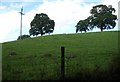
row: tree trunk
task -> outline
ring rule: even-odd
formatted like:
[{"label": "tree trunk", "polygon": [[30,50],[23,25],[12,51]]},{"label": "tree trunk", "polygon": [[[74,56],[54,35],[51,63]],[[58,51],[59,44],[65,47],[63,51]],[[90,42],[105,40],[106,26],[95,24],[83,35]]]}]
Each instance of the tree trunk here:
[{"label": "tree trunk", "polygon": [[103,25],[101,25],[100,28],[101,32],[103,32]]},{"label": "tree trunk", "polygon": [[42,32],[41,35],[42,36],[43,36]]},{"label": "tree trunk", "polygon": [[100,28],[101,32],[103,32],[103,28]]},{"label": "tree trunk", "polygon": [[40,29],[41,37],[43,35],[43,31],[42,28]]}]

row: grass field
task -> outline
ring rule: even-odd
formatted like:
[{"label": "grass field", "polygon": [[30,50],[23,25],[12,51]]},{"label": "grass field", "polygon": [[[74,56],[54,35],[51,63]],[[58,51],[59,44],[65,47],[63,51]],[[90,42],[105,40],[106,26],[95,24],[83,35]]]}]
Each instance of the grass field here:
[{"label": "grass field", "polygon": [[[2,56],[3,61],[2,66],[3,66],[2,70],[3,74],[2,73],[3,80],[59,80],[60,78],[60,70],[61,59],[60,61],[61,56],[60,47],[63,46],[65,47],[65,75],[66,79],[80,79],[82,80],[94,78],[95,79],[114,79],[118,77],[118,74],[115,73],[119,71],[120,70],[117,70],[119,66],[118,65],[119,56],[118,41],[118,32],[120,33],[120,31],[113,31],[111,32],[102,32],[88,33],[68,34],[63,34],[44,36],[35,38],[31,38],[17,41],[3,43],[2,46],[3,46],[2,51],[3,51]],[[9,56],[13,51],[16,55]]]}]

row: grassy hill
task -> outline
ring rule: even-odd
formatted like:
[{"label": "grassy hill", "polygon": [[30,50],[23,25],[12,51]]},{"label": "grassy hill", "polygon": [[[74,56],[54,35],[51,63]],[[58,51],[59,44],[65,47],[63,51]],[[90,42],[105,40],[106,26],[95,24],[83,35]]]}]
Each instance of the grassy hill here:
[{"label": "grassy hill", "polygon": [[[2,50],[3,50],[2,56],[3,60],[3,80],[59,80],[60,78],[60,69],[61,59],[60,61],[61,56],[60,47],[63,46],[65,47],[65,73],[66,79],[79,79],[83,80],[88,79],[118,79],[118,74],[116,73],[120,70],[117,70],[119,66],[118,65],[119,59],[118,38],[118,31],[113,31],[115,32],[102,32],[88,33],[68,34],[64,34],[45,36],[35,38],[31,38],[17,41],[3,43],[2,46],[3,46]],[[14,54],[11,57],[10,54]]]}]

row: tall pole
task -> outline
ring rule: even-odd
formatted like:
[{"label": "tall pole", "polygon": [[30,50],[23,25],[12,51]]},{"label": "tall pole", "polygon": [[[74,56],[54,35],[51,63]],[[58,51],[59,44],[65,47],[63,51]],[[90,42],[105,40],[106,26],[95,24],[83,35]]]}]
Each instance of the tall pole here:
[{"label": "tall pole", "polygon": [[20,26],[20,38],[21,40],[22,32],[22,15],[24,15],[23,12],[23,7],[22,7],[20,12],[19,12],[21,15],[21,19],[20,23],[21,21]]}]

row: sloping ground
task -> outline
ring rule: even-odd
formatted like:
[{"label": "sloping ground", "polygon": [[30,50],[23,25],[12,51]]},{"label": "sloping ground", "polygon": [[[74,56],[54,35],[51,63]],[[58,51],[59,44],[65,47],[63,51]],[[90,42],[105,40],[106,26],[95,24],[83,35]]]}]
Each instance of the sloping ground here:
[{"label": "sloping ground", "polygon": [[118,68],[119,68],[118,64],[120,63],[119,59],[118,38],[118,33],[120,33],[120,31],[115,31],[117,32],[103,32],[89,33],[69,34],[63,34],[55,35],[45,36],[34,38],[27,39],[16,41],[11,42],[3,43],[3,51],[2,55],[3,61],[3,80],[59,80],[60,78],[60,64],[61,64],[60,60],[61,56],[60,53],[60,47],[63,46],[65,47],[65,73],[66,79],[78,79],[82,80],[91,79],[109,79],[107,80],[115,79],[119,79],[118,76],[119,76],[118,72],[119,72]]}]

